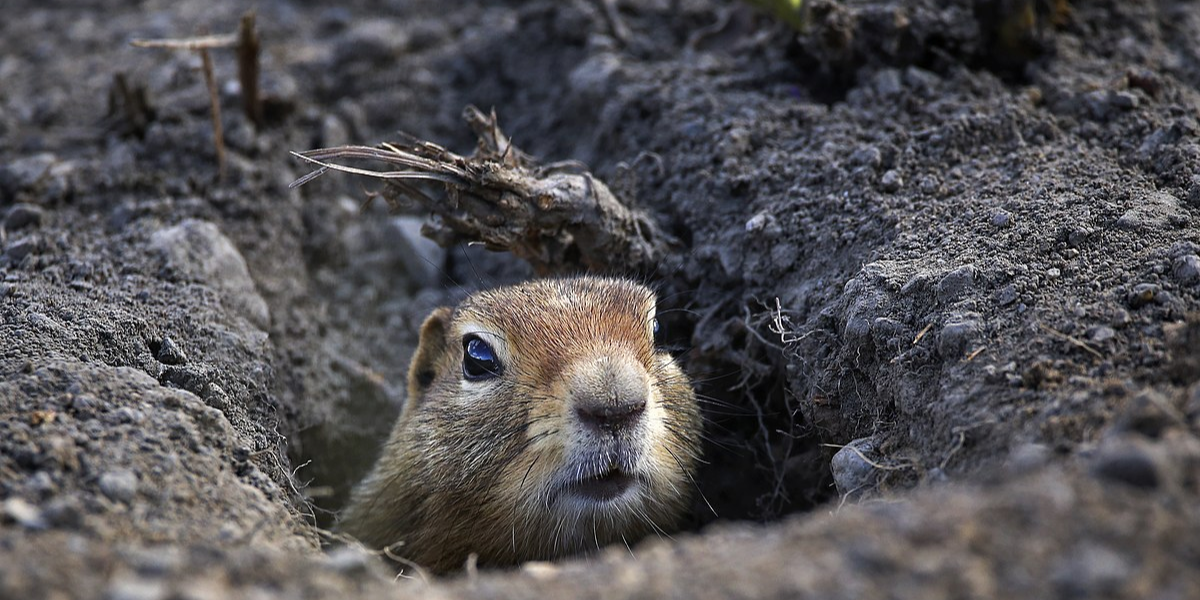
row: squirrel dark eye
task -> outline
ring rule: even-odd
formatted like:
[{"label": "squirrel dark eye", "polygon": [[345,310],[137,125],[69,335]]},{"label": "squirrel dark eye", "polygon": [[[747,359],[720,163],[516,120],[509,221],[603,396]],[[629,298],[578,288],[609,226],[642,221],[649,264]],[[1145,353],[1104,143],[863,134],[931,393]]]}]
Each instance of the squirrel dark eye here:
[{"label": "squirrel dark eye", "polygon": [[652,332],[655,345],[659,347],[663,345],[665,336],[664,335],[663,330],[658,319],[656,318],[652,318],[651,325]]},{"label": "squirrel dark eye", "polygon": [[478,381],[497,377],[502,374],[503,368],[492,346],[477,336],[472,334],[463,337],[463,376],[470,381]]}]

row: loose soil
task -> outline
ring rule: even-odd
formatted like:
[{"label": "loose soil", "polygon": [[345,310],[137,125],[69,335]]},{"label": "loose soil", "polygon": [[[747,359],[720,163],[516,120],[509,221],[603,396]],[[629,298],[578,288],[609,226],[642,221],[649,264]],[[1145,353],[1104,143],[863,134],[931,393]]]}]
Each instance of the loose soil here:
[{"label": "loose soil", "polygon": [[[710,0],[467,2],[348,2],[332,7],[278,0],[258,2],[265,122],[256,128],[243,114],[234,52],[212,52],[228,157],[219,179],[201,60],[192,52],[133,48],[130,40],[234,31],[246,6],[236,2],[13,2],[0,25],[0,598],[433,597],[1200,597],[1200,24],[1200,8],[1187,0],[1072,2],[1063,14],[1040,13],[1026,40],[1013,46],[1001,2],[813,0],[810,28],[801,35],[743,3]],[[460,117],[468,104],[495,110],[516,145],[545,162],[579,160],[629,205],[649,213],[685,248],[670,267],[632,274],[661,288],[664,318],[705,401],[707,449],[692,517],[684,532],[568,561],[438,580],[394,580],[391,566],[328,533],[349,489],[369,466],[403,399],[405,371],[423,315],[476,289],[530,277],[528,265],[459,241],[441,249],[418,235],[424,215],[394,215],[366,195],[378,182],[339,174],[288,188],[307,168],[287,151],[395,139],[402,131],[469,155],[475,141]]]}]

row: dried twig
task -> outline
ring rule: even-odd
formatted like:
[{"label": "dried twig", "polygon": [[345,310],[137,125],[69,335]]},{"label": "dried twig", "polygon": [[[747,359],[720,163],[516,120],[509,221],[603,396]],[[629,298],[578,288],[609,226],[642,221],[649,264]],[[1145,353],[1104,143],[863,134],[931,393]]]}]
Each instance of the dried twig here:
[{"label": "dried twig", "polygon": [[[425,226],[423,233],[445,247],[459,241],[478,242],[493,250],[506,250],[524,259],[542,274],[581,270],[651,273],[662,268],[664,261],[674,256],[676,241],[647,215],[623,205],[602,182],[585,172],[566,172],[548,167],[539,168],[530,157],[515,148],[499,127],[495,116],[469,106],[463,115],[480,140],[475,153],[467,158],[432,143],[414,139],[378,147],[346,146],[291,153],[318,167],[292,184],[294,188],[333,170],[380,179],[390,184],[381,195],[397,207],[403,195],[439,218]],[[373,170],[349,166],[341,161],[359,159],[372,160],[396,167],[391,170]],[[441,184],[444,195],[427,194],[414,186],[425,182]]]},{"label": "dried twig", "polygon": [[167,39],[137,39],[130,41],[131,45],[141,48],[153,48],[197,51],[202,50],[235,47],[238,42],[237,34],[228,34],[226,35],[206,35],[189,38]]},{"label": "dried twig", "polygon": [[124,73],[115,73],[108,92],[108,103],[106,119],[125,134],[129,134],[139,137],[143,137],[150,123],[154,120],[156,112],[150,101],[146,86],[142,83],[131,83]]},{"label": "dried twig", "polygon": [[1045,331],[1082,349],[1100,359],[1104,358],[1103,354],[1083,341],[1070,335],[1060,332],[1055,329],[1044,324],[1039,323],[1039,327]]},{"label": "dried twig", "polygon": [[248,119],[259,127],[263,122],[263,111],[258,88],[259,68],[259,40],[255,26],[255,15],[252,11],[243,15],[238,33],[221,35],[205,35],[189,38],[167,39],[134,39],[130,44],[136,47],[196,51],[202,60],[202,67],[209,98],[213,124],[215,150],[218,162],[219,179],[224,180],[226,169],[226,153],[220,109],[219,96],[210,49],[237,48],[238,54],[239,81],[242,89],[243,109]]},{"label": "dried twig", "polygon": [[929,323],[915,336],[912,342],[913,346],[917,345],[928,333],[933,327],[933,323]]},{"label": "dried twig", "polygon": [[211,57],[208,50],[203,48],[198,51],[202,60],[204,77],[209,96],[215,147],[218,164],[218,179],[224,181],[226,170],[225,148],[218,90],[217,90]]},{"label": "dried twig", "polygon": [[239,28],[237,49],[238,65],[238,76],[241,88],[243,110],[248,119],[258,128],[263,124],[263,108],[260,99],[258,86],[259,74],[259,61],[260,43],[255,24],[255,14],[252,10],[242,16]]}]

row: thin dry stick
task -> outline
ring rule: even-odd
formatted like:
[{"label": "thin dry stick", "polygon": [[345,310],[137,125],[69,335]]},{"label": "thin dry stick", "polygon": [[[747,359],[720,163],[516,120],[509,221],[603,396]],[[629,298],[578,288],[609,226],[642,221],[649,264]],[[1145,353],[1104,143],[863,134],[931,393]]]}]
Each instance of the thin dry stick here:
[{"label": "thin dry stick", "polygon": [[225,179],[226,169],[225,146],[223,136],[223,130],[218,92],[216,85],[212,61],[208,50],[203,48],[198,51],[202,59],[205,82],[208,90],[212,117],[214,140],[218,165],[218,178],[221,182]]},{"label": "thin dry stick", "polygon": [[252,10],[242,16],[239,28],[237,49],[238,61],[238,75],[242,93],[242,100],[243,110],[248,119],[257,127],[261,127],[264,118],[262,106],[259,95],[258,82],[260,68],[259,64],[260,42],[255,25],[255,14]]},{"label": "thin dry stick", "polygon": [[197,51],[201,50],[233,47],[237,45],[238,39],[235,34],[226,34],[224,35],[208,35],[189,38],[167,39],[137,39],[130,41],[131,45],[141,48],[153,48]]},{"label": "thin dry stick", "polygon": [[1100,359],[1104,358],[1103,354],[1090,346],[1085,342],[1077,338],[1058,331],[1044,324],[1039,323],[1039,327],[1047,332],[1076,346],[1086,351],[1096,357]]},{"label": "thin dry stick", "polygon": [[917,334],[912,342],[912,345],[917,345],[933,327],[932,323],[928,324]]},{"label": "thin dry stick", "polygon": [[227,34],[225,35],[204,35],[190,38],[168,39],[154,39],[150,40],[138,39],[131,41],[131,45],[141,48],[152,48],[195,51],[201,56],[202,68],[209,96],[214,135],[214,142],[218,165],[218,181],[224,181],[226,170],[225,147],[220,111],[219,98],[212,61],[209,53],[209,49],[227,48],[237,46],[239,39],[237,34]]}]

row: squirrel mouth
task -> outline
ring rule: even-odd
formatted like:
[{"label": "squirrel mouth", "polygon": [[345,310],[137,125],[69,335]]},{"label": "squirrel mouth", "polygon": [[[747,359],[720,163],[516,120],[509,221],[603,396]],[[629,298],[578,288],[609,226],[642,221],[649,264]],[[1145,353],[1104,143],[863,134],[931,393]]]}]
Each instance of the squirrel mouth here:
[{"label": "squirrel mouth", "polygon": [[586,478],[568,485],[566,491],[572,495],[596,502],[605,502],[613,500],[619,497],[635,485],[636,478],[618,469],[614,468],[606,472],[596,476]]}]

